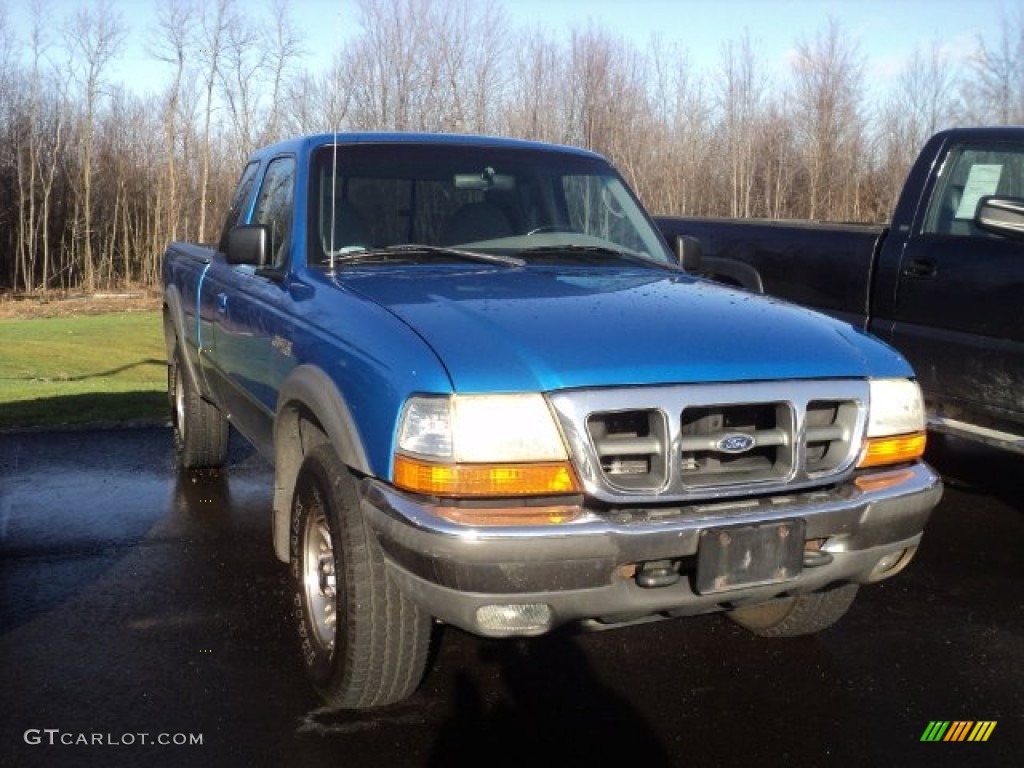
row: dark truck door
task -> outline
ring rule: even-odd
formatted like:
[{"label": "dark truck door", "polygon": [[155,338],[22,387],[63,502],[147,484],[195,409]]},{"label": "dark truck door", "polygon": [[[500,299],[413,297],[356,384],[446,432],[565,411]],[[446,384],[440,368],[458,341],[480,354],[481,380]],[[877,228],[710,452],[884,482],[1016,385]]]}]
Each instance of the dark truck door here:
[{"label": "dark truck door", "polygon": [[1021,434],[1024,430],[1024,242],[982,231],[973,221],[979,198],[990,195],[1024,198],[1024,146],[992,142],[955,145],[948,153],[916,235],[909,238],[900,261],[891,341],[913,364],[932,410],[950,419]]}]

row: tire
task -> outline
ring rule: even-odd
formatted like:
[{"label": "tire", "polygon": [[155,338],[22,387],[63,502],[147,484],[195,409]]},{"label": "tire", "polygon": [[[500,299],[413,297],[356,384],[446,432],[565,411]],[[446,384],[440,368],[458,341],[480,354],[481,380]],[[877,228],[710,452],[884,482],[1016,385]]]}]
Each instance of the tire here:
[{"label": "tire", "polygon": [[361,515],[354,480],[329,444],[323,443],[310,451],[299,470],[291,508],[290,560],[295,616],[305,668],[316,689],[331,707],[360,709],[393,703],[409,697],[421,683],[425,668],[430,640],[431,618],[397,588],[387,571],[380,547]]},{"label": "tire", "polygon": [[845,584],[827,590],[780,599],[767,603],[736,608],[726,614],[730,619],[759,636],[766,637],[793,637],[817,633],[835,624],[851,607],[859,588],[858,584]]},{"label": "tire", "polygon": [[180,466],[187,469],[223,467],[228,448],[229,424],[223,413],[215,406],[201,397],[184,364],[179,350],[175,352],[173,360],[168,366],[168,389],[177,459]]}]

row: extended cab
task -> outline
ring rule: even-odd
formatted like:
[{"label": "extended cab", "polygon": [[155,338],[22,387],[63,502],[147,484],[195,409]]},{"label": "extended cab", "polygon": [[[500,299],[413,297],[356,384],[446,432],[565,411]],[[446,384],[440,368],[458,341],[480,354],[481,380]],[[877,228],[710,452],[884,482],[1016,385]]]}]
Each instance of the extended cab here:
[{"label": "extended cab", "polygon": [[925,395],[929,428],[1024,453],[1024,305],[1020,298],[1024,293],[1024,128],[976,128],[941,131],[926,144],[907,178],[889,227],[660,217],[655,220],[666,237],[693,236],[702,245],[703,259],[696,269],[716,279],[799,303],[842,318],[896,346],[912,363]]},{"label": "extended cab", "polygon": [[570,622],[604,625],[720,611],[761,635],[799,635],[827,628],[848,609],[859,586],[895,575],[911,560],[942,486],[921,458],[925,441],[922,399],[910,367],[894,350],[841,322],[687,275],[619,175],[602,157],[585,151],[511,140],[408,134],[312,135],[257,152],[243,171],[216,248],[174,242],[163,261],[165,327],[175,439],[183,467],[218,467],[225,461],[229,422],[274,464],[273,533],[275,554],[290,566],[297,627],[305,665],[316,687],[334,706],[365,707],[402,699],[421,681],[435,619],[488,637],[532,636]]}]

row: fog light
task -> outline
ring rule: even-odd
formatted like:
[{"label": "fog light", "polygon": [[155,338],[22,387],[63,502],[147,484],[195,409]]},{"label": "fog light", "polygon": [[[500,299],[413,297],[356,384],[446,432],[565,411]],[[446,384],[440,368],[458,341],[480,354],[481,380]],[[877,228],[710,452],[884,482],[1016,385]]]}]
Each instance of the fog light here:
[{"label": "fog light", "polygon": [[551,608],[546,604],[507,604],[503,605],[483,605],[476,610],[476,622],[481,632],[491,636],[534,635],[546,632],[550,627],[552,616]]},{"label": "fog light", "polygon": [[907,549],[891,553],[880,558],[869,575],[868,582],[876,582],[890,577],[895,575],[904,569],[910,562],[917,551],[917,547],[912,547]]}]

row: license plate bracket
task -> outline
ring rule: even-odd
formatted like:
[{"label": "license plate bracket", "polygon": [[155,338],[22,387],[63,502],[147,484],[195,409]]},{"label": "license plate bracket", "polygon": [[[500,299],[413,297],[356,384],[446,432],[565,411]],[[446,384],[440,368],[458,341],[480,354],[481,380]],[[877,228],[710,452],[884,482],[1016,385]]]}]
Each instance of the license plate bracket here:
[{"label": "license plate bracket", "polygon": [[702,530],[699,538],[695,589],[702,594],[710,594],[748,587],[779,583],[794,579],[801,574],[805,536],[805,521],[800,518],[750,525],[718,527]]}]

